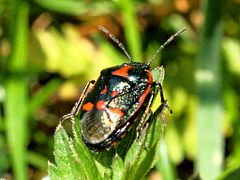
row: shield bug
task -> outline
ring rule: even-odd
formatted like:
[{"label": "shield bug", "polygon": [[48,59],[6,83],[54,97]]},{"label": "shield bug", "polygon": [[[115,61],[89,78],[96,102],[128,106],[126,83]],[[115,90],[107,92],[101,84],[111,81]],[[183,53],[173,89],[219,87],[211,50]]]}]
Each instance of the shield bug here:
[{"label": "shield bug", "polygon": [[158,108],[168,107],[163,94],[161,82],[153,81],[153,77],[150,71],[150,65],[160,51],[177,36],[187,29],[182,29],[173,35],[163,44],[159,48],[150,60],[146,64],[144,63],[134,62],[121,42],[103,26],[99,25],[99,29],[105,33],[118,45],[128,58],[130,62],[102,70],[99,77],[96,81],[94,80],[88,82],[83,91],[83,92],[70,113],[65,115],[61,118],[61,122],[67,119],[74,119],[74,117],[78,116],[81,129],[81,133],[84,143],[91,149],[97,151],[108,150],[119,142],[131,128],[137,122],[137,132],[140,132],[146,124],[145,118],[151,113],[150,109],[154,99],[159,89],[161,97],[161,104]]}]

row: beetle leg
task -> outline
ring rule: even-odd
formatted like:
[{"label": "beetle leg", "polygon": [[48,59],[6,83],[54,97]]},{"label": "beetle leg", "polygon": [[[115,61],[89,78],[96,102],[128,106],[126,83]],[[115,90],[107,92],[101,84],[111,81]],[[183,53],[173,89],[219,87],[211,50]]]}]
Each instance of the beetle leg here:
[{"label": "beetle leg", "polygon": [[166,109],[168,109],[170,113],[174,113],[173,112],[170,108],[167,103],[167,99],[166,101],[163,94],[163,91],[161,83],[156,83],[157,86],[158,84],[160,91],[161,103],[160,105],[154,113],[153,116],[147,121],[150,121],[149,124],[152,123],[150,122],[160,116],[162,121],[162,130],[161,128],[162,134],[164,133],[164,129],[166,125],[165,112]]},{"label": "beetle leg", "polygon": [[[165,111],[167,108],[172,114],[172,111],[168,105],[167,102],[164,97],[162,86],[161,84],[156,82],[156,84],[154,86],[158,85],[159,87],[161,100],[161,104],[160,105],[154,113],[152,115],[152,111],[150,111],[151,106],[152,103],[154,99],[155,95],[158,91],[158,89],[153,90],[147,107],[141,120],[137,129],[138,129],[137,134],[143,130],[147,129],[154,119],[155,119],[159,116],[160,116],[163,123],[161,131],[163,135],[165,124],[166,126]],[[149,110],[150,112],[150,114],[149,118],[145,121],[146,115],[147,117]]]},{"label": "beetle leg", "polygon": [[174,112],[170,109],[170,108],[167,103],[167,100],[165,100],[162,87],[161,83],[157,83],[157,85],[158,85],[160,89],[161,103],[164,107],[168,109],[171,114]]},{"label": "beetle leg", "polygon": [[144,126],[145,128],[145,124],[147,124],[149,120],[146,121],[146,117],[149,115],[150,115],[149,119],[153,119],[151,118],[152,114],[152,113],[150,109],[154,99],[156,92],[156,90],[155,90],[151,92],[150,98],[148,102],[147,106],[144,112],[138,125],[136,131],[137,135],[136,133],[136,138],[138,138],[140,133],[144,128],[145,130]]},{"label": "beetle leg", "polygon": [[75,104],[70,113],[69,113],[65,115],[60,118],[60,122],[62,122],[68,119],[69,119],[73,120],[75,116],[77,116],[79,112],[82,102],[89,88],[90,84],[94,84],[95,82],[95,80],[91,80],[93,81],[89,81],[86,85],[80,97],[79,98],[79,99]]},{"label": "beetle leg", "polygon": [[152,116],[153,114],[151,110],[150,109],[148,113],[147,112],[145,117],[148,115],[149,116],[148,120],[145,121],[145,119],[141,118],[141,120],[139,124],[141,124],[137,126],[136,133],[136,138],[140,138],[139,137],[143,130],[145,133],[146,131],[147,130],[149,126],[152,121],[151,122]]}]

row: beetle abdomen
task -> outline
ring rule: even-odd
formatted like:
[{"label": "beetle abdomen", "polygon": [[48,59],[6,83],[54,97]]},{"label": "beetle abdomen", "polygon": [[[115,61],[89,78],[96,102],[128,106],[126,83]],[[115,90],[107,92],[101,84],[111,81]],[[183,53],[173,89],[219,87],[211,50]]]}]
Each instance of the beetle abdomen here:
[{"label": "beetle abdomen", "polygon": [[97,144],[95,143],[99,143],[102,141],[111,134],[114,129],[116,125],[116,121],[115,123],[109,116],[108,113],[104,110],[98,110],[94,108],[94,109],[91,110],[85,113],[82,118],[80,122],[82,131],[82,135],[85,140],[90,143]]}]

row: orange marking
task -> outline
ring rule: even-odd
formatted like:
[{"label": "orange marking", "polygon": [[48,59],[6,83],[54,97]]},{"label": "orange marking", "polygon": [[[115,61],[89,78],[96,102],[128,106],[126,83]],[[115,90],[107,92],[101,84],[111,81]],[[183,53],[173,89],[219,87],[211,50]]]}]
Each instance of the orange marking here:
[{"label": "orange marking", "polygon": [[148,76],[148,83],[152,84],[153,80],[152,74],[151,74],[150,70],[147,70]]},{"label": "orange marking", "polygon": [[113,76],[114,75],[125,77],[127,78],[128,77],[128,73],[129,69],[133,68],[133,66],[128,65],[126,66],[125,66],[112,72]]},{"label": "orange marking", "polygon": [[95,105],[90,102],[87,102],[87,103],[83,105],[82,109],[86,111],[87,111],[91,110],[94,106]]},{"label": "orange marking", "polygon": [[101,94],[105,94],[107,91],[107,86],[105,84],[103,91],[102,89]]},{"label": "orange marking", "polygon": [[117,91],[112,91],[111,96],[112,97],[116,96],[116,95],[120,93]]},{"label": "orange marking", "polygon": [[111,108],[109,109],[110,113],[115,114],[113,115],[117,117],[117,119],[118,119],[122,118],[124,115],[124,114],[121,110],[120,108]]},{"label": "orange marking", "polygon": [[103,110],[105,108],[106,104],[104,101],[98,101],[96,105],[97,109],[99,110]]},{"label": "orange marking", "polygon": [[142,94],[139,101],[140,101],[139,107],[140,106],[144,103],[145,98],[146,98],[150,91],[151,85],[148,85],[148,86],[144,92]]}]

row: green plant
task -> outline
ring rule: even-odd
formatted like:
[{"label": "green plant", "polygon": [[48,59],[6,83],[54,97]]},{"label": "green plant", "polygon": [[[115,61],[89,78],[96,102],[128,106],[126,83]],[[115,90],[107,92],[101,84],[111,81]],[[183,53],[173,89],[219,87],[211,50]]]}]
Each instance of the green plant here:
[{"label": "green plant", "polygon": [[27,2],[21,2],[19,7],[12,1],[12,7],[10,25],[10,33],[12,52],[9,58],[9,69],[11,74],[6,81],[6,101],[5,105],[6,111],[6,130],[12,158],[14,174],[16,175],[16,179],[22,180],[27,178],[27,167],[25,162],[26,158],[26,147],[27,125],[27,107],[28,101],[27,88],[28,84],[26,72],[27,72],[27,54],[28,28],[28,18],[29,8]]},{"label": "green plant", "polygon": [[203,27],[202,27],[199,52],[196,65],[196,70],[195,74],[196,76],[197,94],[199,98],[199,105],[197,111],[197,132],[198,148],[196,168],[202,178],[207,179],[214,179],[221,172],[223,164],[223,135],[221,131],[222,129],[223,111],[221,97],[221,91],[222,85],[220,69],[221,68],[220,64],[220,49],[222,33],[222,20],[221,22],[222,10],[224,1],[208,0],[203,1],[203,8],[205,16],[205,21]]}]

